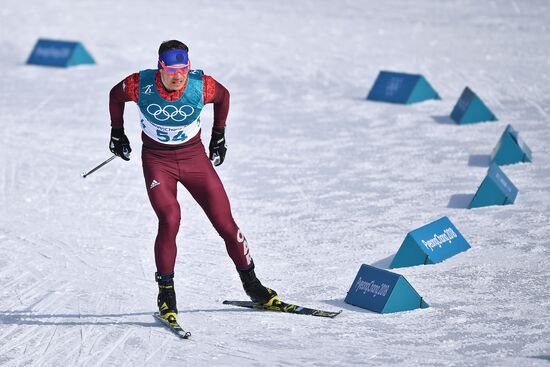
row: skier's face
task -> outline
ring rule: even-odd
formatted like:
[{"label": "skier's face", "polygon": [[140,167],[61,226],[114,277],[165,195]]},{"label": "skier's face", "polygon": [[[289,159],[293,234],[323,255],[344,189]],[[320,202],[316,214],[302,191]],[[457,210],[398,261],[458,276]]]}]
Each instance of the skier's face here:
[{"label": "skier's face", "polygon": [[184,87],[188,77],[188,71],[184,72],[168,73],[162,69],[160,71],[161,76],[161,80],[166,89],[171,91],[175,91],[180,90]]}]

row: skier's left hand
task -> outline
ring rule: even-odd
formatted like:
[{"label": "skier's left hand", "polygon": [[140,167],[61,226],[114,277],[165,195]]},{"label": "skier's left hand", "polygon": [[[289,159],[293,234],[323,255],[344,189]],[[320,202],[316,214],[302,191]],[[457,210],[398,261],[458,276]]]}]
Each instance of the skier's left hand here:
[{"label": "skier's left hand", "polygon": [[209,159],[213,161],[214,166],[220,166],[224,161],[227,149],[226,142],[224,134],[226,130],[223,128],[213,128],[212,133],[211,140],[209,146]]}]

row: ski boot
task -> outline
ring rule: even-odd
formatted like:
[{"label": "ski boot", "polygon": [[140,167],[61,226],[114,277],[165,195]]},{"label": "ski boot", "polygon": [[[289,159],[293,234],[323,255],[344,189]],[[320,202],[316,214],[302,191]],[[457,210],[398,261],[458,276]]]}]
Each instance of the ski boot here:
[{"label": "ski boot", "polygon": [[245,270],[238,270],[239,275],[244,289],[246,293],[250,298],[253,302],[265,306],[271,306],[280,303],[277,293],[273,290],[262,285],[258,278],[256,276],[254,270],[254,264],[249,269]]},{"label": "ski boot", "polygon": [[159,287],[159,293],[157,299],[157,304],[159,308],[159,314],[161,318],[168,320],[175,320],[178,312],[176,304],[176,296],[174,286],[173,278],[174,274],[162,275],[155,273],[155,277]]}]

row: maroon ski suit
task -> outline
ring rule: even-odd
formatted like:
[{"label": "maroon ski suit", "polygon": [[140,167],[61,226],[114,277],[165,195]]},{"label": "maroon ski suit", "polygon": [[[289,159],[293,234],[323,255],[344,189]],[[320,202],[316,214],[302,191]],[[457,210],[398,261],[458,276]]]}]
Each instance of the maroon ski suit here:
[{"label": "maroon ski suit", "polygon": [[[154,140],[142,132],[142,160],[146,189],[152,206],[159,220],[158,231],[155,242],[155,258],[158,275],[173,274],[177,251],[176,238],[179,228],[181,215],[180,206],[177,200],[177,183],[182,184],[202,208],[218,233],[224,241],[228,253],[238,270],[244,270],[253,266],[246,240],[233,219],[228,198],[221,181],[205,152],[199,133],[181,145],[167,145]],[[139,94],[139,73],[133,73],[111,89],[109,106],[111,118],[111,127],[116,128],[123,127],[124,103],[131,101],[138,102]],[[208,75],[203,75],[203,92],[204,104],[214,103],[214,128],[224,128],[229,108],[229,91]],[[161,97],[169,101],[178,100],[182,95],[186,86],[180,91],[165,90],[158,71],[155,78],[155,85]]]}]

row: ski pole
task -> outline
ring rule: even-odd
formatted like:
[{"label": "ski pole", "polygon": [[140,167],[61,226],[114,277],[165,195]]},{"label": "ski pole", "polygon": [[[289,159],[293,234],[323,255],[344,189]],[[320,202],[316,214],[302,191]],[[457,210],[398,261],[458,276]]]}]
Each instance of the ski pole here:
[{"label": "ski pole", "polygon": [[116,158],[116,155],[114,155],[109,158],[95,167],[89,171],[88,172],[84,172],[81,174],[82,178],[86,178],[86,177],[102,167],[111,161],[115,158]]}]

